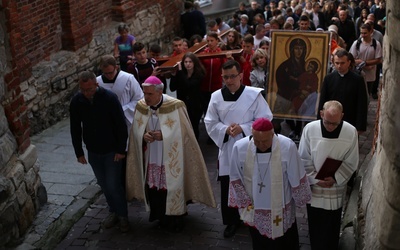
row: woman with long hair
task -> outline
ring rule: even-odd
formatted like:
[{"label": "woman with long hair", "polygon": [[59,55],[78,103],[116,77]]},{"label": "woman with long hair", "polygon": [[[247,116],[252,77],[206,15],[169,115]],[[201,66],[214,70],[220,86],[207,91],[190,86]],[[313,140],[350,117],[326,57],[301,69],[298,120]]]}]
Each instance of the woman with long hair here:
[{"label": "woman with long hair", "polygon": [[365,8],[361,10],[361,15],[356,20],[356,36],[359,37],[360,35],[360,28],[363,23],[367,20],[367,16],[369,15],[369,10],[366,8]]},{"label": "woman with long hair", "polygon": [[332,18],[333,17],[335,17],[336,11],[334,3],[332,1],[328,1],[324,4],[323,8],[322,12],[323,12],[325,20],[328,26],[333,23]]},{"label": "woman with long hair", "polygon": [[227,41],[225,46],[224,47],[225,50],[230,50],[241,49],[241,36],[236,30],[232,29],[232,30],[228,32],[227,37]]},{"label": "woman with long hair", "polygon": [[193,53],[189,52],[184,55],[180,64],[178,70],[175,75],[171,77],[170,88],[171,91],[177,91],[177,98],[181,100],[186,104],[187,110],[195,135],[198,140],[199,136],[199,124],[203,111],[201,98],[200,91],[200,87],[206,73],[204,66],[201,64],[199,60]]}]

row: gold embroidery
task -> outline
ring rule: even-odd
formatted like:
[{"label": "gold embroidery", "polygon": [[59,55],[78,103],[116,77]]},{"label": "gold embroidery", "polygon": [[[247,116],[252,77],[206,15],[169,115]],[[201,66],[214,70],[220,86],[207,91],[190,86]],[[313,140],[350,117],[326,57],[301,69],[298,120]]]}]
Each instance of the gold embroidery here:
[{"label": "gold embroidery", "polygon": [[176,121],[171,119],[172,118],[168,117],[164,124],[170,128],[171,130],[174,125]]},{"label": "gold embroidery", "polygon": [[147,115],[149,108],[149,106],[147,106],[144,99],[143,99],[139,101],[136,106],[136,111],[137,111],[144,115]]},{"label": "gold embroidery", "polygon": [[170,100],[165,100],[162,105],[159,109],[159,113],[161,114],[165,114],[173,112],[175,110],[185,106],[184,102],[181,101],[177,99],[172,99]]},{"label": "gold embroidery", "polygon": [[144,122],[143,121],[142,117],[141,115],[139,119],[136,119],[137,123],[138,123],[138,127],[141,127],[142,126]]},{"label": "gold embroidery", "polygon": [[181,171],[181,169],[179,165],[179,161],[178,156],[179,156],[178,147],[178,142],[176,141],[172,143],[170,150],[168,153],[168,154],[170,161],[168,165],[169,171],[170,173],[173,178],[177,178],[179,175]]},{"label": "gold embroidery", "polygon": [[172,198],[171,196],[170,205],[170,211],[181,211],[182,209],[182,197],[181,199],[182,193],[182,189],[179,188],[179,189],[174,192],[174,196]]}]

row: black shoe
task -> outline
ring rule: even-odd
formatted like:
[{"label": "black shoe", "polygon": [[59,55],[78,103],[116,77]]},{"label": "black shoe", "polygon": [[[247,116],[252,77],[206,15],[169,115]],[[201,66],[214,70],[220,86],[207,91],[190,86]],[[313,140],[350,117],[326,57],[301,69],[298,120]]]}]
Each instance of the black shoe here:
[{"label": "black shoe", "polygon": [[237,228],[238,230],[239,225],[233,224],[235,225],[229,225],[225,228],[224,232],[224,236],[225,238],[229,238],[235,235]]}]

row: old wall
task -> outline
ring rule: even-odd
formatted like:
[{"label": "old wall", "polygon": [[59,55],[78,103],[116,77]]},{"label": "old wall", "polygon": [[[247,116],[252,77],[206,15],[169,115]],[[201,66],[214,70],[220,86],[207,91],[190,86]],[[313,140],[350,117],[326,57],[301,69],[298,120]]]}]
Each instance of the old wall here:
[{"label": "old wall", "polygon": [[76,78],[79,72],[86,69],[95,69],[101,55],[112,53],[114,39],[117,35],[116,26],[122,21],[128,23],[132,33],[138,40],[146,44],[159,43],[165,50],[179,27],[179,14],[182,8],[182,0],[142,1],[122,0],[96,1],[92,0],[84,1],[65,0],[57,1],[10,0],[0,2],[0,158],[0,248],[15,241],[26,232],[39,208],[41,203],[46,201],[46,194],[40,180],[36,149],[30,142],[30,135],[41,131],[68,116],[69,99],[77,90]]},{"label": "old wall", "polygon": [[397,81],[400,77],[400,73],[398,69],[400,64],[400,34],[397,27],[400,23],[400,2],[395,0],[389,0],[387,3],[387,28],[383,46],[384,50],[383,77],[382,93],[380,109],[379,132],[374,164],[370,164],[369,168],[364,178],[361,193],[362,198],[359,209],[360,217],[359,224],[361,229],[357,235],[359,239],[358,249],[400,249],[400,198],[399,194],[400,186],[400,149],[399,145],[400,129],[400,109],[397,101],[400,94],[400,86]]}]

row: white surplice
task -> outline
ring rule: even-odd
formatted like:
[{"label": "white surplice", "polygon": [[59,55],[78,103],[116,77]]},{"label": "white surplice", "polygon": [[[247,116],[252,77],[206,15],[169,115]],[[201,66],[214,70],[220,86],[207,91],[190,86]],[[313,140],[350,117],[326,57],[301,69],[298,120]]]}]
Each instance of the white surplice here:
[{"label": "white surplice", "polygon": [[97,76],[97,83],[102,87],[111,91],[116,94],[121,104],[126,120],[129,132],[133,121],[135,108],[139,100],[143,98],[143,92],[139,84],[132,74],[123,71],[119,71],[118,75],[114,83],[104,83],[101,76]]},{"label": "white surplice", "polygon": [[[306,170],[313,194],[311,206],[328,210],[336,210],[343,206],[343,202],[345,195],[347,184],[352,175],[357,169],[359,161],[358,138],[358,134],[356,128],[350,124],[344,121],[338,138],[324,138],[322,135],[321,124],[321,120],[317,120],[309,123],[304,127],[301,138],[298,150]],[[319,180],[315,178],[318,172],[321,168],[326,158],[330,158],[343,161],[341,165],[336,172],[334,176],[336,182],[331,188],[326,188],[316,185]]]},{"label": "white surplice", "polygon": [[[229,161],[230,161],[233,144],[240,139],[251,134],[251,127],[253,122],[258,118],[267,118],[272,121],[273,116],[268,104],[261,94],[262,89],[248,86],[246,86],[237,101],[224,101],[221,90],[217,90],[212,94],[207,113],[204,119],[207,131],[209,135],[219,148],[219,175],[224,176],[229,175]],[[234,123],[239,124],[244,132],[234,137],[229,136],[228,142],[224,142],[227,127]]]},{"label": "white surplice", "polygon": [[[305,206],[311,199],[311,192],[306,174],[296,147],[293,141],[286,137],[281,135],[275,135],[273,141],[271,152],[278,150],[278,146],[277,140],[279,140],[279,144],[281,160],[281,165],[282,177],[282,204],[280,205],[282,209],[282,217],[277,218],[272,216],[272,195],[274,190],[271,187],[271,162],[272,153],[256,153],[256,148],[253,141],[248,137],[241,139],[234,144],[232,152],[228,206],[233,207],[238,207],[240,212],[246,209],[254,209],[254,216],[248,220],[244,219],[244,222],[250,226],[255,227],[261,234],[270,238],[274,238],[272,227],[272,223],[283,223],[283,234],[289,229],[295,221],[295,206]],[[248,147],[251,146],[251,153],[254,157],[254,166],[245,166],[248,155]],[[245,169],[253,167],[251,179],[245,181]],[[249,182],[251,186],[251,194],[245,187],[245,182]],[[261,183],[266,186],[260,186]]]}]

